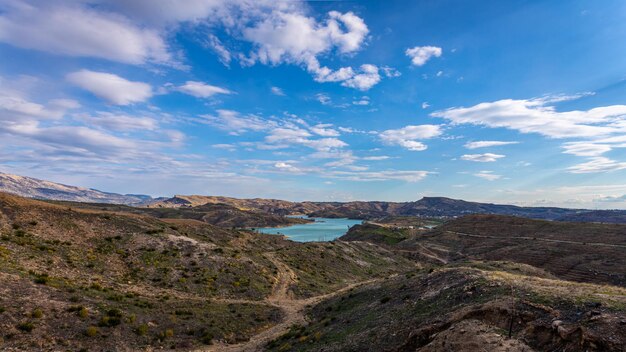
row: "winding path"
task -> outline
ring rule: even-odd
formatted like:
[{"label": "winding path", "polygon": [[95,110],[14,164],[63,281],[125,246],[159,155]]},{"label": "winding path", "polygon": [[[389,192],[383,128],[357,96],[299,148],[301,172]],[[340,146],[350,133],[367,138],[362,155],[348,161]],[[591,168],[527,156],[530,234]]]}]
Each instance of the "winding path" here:
[{"label": "winding path", "polygon": [[289,287],[297,281],[297,275],[292,269],[281,261],[275,258],[274,253],[265,253],[266,257],[276,266],[278,271],[277,280],[270,295],[264,301],[257,301],[217,299],[214,301],[221,301],[231,303],[248,303],[255,304],[264,303],[279,308],[283,313],[282,321],[279,323],[251,337],[249,341],[237,344],[227,344],[222,342],[218,342],[214,345],[204,349],[195,350],[198,352],[215,352],[219,351],[230,352],[245,352],[262,351],[266,344],[288,332],[291,327],[296,324],[303,325],[307,323],[305,311],[305,307],[317,304],[324,300],[348,291],[355,287],[377,281],[379,279],[372,279],[359,282],[348,285],[334,292],[304,299],[295,299]]}]

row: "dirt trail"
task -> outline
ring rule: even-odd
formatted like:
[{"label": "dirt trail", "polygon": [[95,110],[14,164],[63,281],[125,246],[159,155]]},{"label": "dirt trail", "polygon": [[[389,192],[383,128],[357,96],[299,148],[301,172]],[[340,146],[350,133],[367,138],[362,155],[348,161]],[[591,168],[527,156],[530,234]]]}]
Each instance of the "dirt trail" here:
[{"label": "dirt trail", "polygon": [[348,285],[334,292],[304,299],[295,299],[292,292],[290,290],[290,286],[297,281],[297,274],[288,266],[279,260],[271,253],[266,253],[266,257],[278,268],[277,280],[270,295],[264,301],[228,300],[215,300],[220,301],[236,303],[251,303],[255,304],[264,303],[274,306],[282,310],[283,314],[282,321],[268,329],[263,331],[258,334],[251,337],[249,341],[238,344],[231,345],[219,342],[205,349],[199,349],[198,352],[202,351],[209,352],[213,351],[238,352],[247,352],[262,351],[264,346],[271,341],[288,332],[291,327],[296,324],[303,325],[307,323],[305,312],[305,307],[317,304],[324,300],[348,291],[355,287],[377,281],[379,279],[372,279]]}]

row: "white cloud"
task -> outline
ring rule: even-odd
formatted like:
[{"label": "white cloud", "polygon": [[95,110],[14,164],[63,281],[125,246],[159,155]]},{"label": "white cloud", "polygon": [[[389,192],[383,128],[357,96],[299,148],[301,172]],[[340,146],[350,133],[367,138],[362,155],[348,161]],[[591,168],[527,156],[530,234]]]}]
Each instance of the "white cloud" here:
[{"label": "white cloud", "polygon": [[322,93],[315,94],[317,99],[322,105],[328,105],[332,102],[330,97],[326,94]]},{"label": "white cloud", "polygon": [[588,142],[569,142],[571,143],[566,143],[561,147],[565,150],[563,153],[576,155],[577,156],[586,156],[590,157],[599,156],[607,152],[612,150],[612,146],[605,144],[599,144]]},{"label": "white cloud", "polygon": [[430,104],[427,102],[423,102],[421,105],[422,109],[426,109],[430,107]]},{"label": "white cloud", "polygon": [[417,140],[421,140],[436,137],[443,134],[439,125],[426,125],[412,126],[410,125],[400,129],[388,130],[380,133],[379,136],[383,143],[390,145],[398,145],[412,151],[422,151],[428,148],[427,146]]},{"label": "white cloud", "polygon": [[461,158],[462,160],[478,162],[493,162],[497,161],[497,159],[505,157],[505,155],[496,154],[490,153],[485,153],[483,154],[470,154],[462,155]]},{"label": "white cloud", "polygon": [[216,53],[218,57],[220,62],[226,66],[229,67],[232,59],[232,55],[230,51],[223,45],[219,38],[212,34],[209,34],[206,40],[205,44],[210,48]]},{"label": "white cloud", "polygon": [[360,72],[355,74],[351,77],[345,80],[340,84],[343,86],[358,89],[364,91],[368,90],[372,87],[380,82],[381,78],[379,74],[378,69],[375,65],[365,64],[360,66]]},{"label": "white cloud", "polygon": [[146,117],[138,117],[121,114],[116,114],[108,112],[100,112],[93,116],[85,116],[81,117],[82,121],[91,126],[98,126],[109,130],[120,131],[145,130],[155,130],[158,126],[157,121],[152,118]]},{"label": "white cloud", "polygon": [[588,161],[584,163],[578,164],[568,168],[568,171],[572,173],[593,173],[614,171],[626,169],[626,162],[620,162],[604,157],[593,157]]},{"label": "white cloud", "polygon": [[291,172],[296,173],[300,173],[302,170],[286,162],[276,162],[274,165],[275,168],[280,170],[283,171]]},{"label": "white cloud", "polygon": [[13,3],[11,2],[1,5],[0,20],[0,41],[22,48],[39,50],[62,55],[101,58],[131,64],[142,64],[146,62],[167,63],[173,61],[166,44],[158,31],[139,27],[125,17],[110,12],[98,11],[92,6],[80,4],[76,1],[65,3],[55,2],[25,1]]},{"label": "white cloud", "polygon": [[369,97],[365,96],[364,96],[359,99],[352,102],[353,105],[369,105],[370,103]]},{"label": "white cloud", "polygon": [[217,110],[217,115],[201,115],[201,119],[195,121],[202,123],[207,123],[221,129],[229,131],[234,134],[242,133],[248,131],[264,131],[277,125],[274,121],[262,119],[262,118],[255,115],[242,115],[236,111],[221,109]]},{"label": "white cloud", "polygon": [[199,98],[208,98],[214,95],[219,94],[232,94],[233,92],[224,88],[219,87],[196,81],[188,81],[183,85],[176,88],[180,92]]},{"label": "white cloud", "polygon": [[296,12],[275,12],[254,26],[243,30],[243,34],[246,39],[257,45],[256,55],[259,61],[266,63],[277,64],[287,62],[302,64],[307,64],[318,55],[329,51],[335,47],[341,53],[349,53],[359,50],[369,31],[362,19],[350,12],[344,14],[334,11],[330,11],[325,24],[318,23],[315,19]]},{"label": "white cloud", "polygon": [[321,136],[328,137],[336,137],[340,135],[340,133],[334,129],[330,128],[328,128],[332,126],[331,124],[318,124],[310,128],[310,130],[314,133]]},{"label": "white cloud", "polygon": [[501,175],[493,174],[493,172],[491,171],[481,171],[472,175],[474,175],[474,176],[485,179],[485,180],[492,181],[500,179],[502,177]]},{"label": "white cloud", "polygon": [[413,65],[418,66],[423,66],[427,61],[433,57],[440,57],[442,53],[442,49],[440,47],[430,46],[415,46],[417,47],[410,48],[405,51],[405,54],[410,57]]},{"label": "white cloud", "polygon": [[278,96],[285,96],[285,95],[284,91],[281,88],[274,86],[272,87],[271,88],[271,93]]},{"label": "white cloud", "polygon": [[[626,113],[626,105],[618,105],[599,107],[588,110],[577,110],[562,112],[557,112],[555,107],[547,104],[555,100],[548,98],[520,100],[507,99],[494,102],[483,103],[467,108],[453,108],[432,113],[432,116],[444,118],[458,124],[467,124],[482,125],[494,128],[505,128],[515,130],[524,133],[537,133],[552,138],[599,137],[606,136],[611,134],[626,133],[626,127],[616,123],[624,120]],[[561,96],[559,102],[569,98]]]},{"label": "white cloud", "polygon": [[379,69],[382,70],[386,77],[393,78],[398,77],[402,75],[398,70],[392,67],[387,66],[383,66]]},{"label": "white cloud", "polygon": [[147,83],[130,81],[114,74],[84,70],[67,74],[67,80],[72,83],[113,104],[118,105],[128,105],[139,102],[143,102],[149,99],[153,94],[151,86]]},{"label": "white cloud", "polygon": [[389,156],[370,156],[368,157],[363,157],[360,159],[370,161],[375,161],[386,160],[390,158]]},{"label": "white cloud", "polygon": [[514,141],[477,141],[473,142],[469,142],[464,145],[465,148],[470,149],[475,149],[488,147],[501,146],[514,144],[518,144],[520,142]]},{"label": "white cloud", "polygon": [[416,182],[420,181],[432,173],[427,171],[406,171],[384,170],[386,171],[364,172],[359,171],[355,172],[349,171],[336,171],[328,175],[329,177],[354,181],[370,182],[375,181],[393,181]]},{"label": "white cloud", "polygon": [[[380,81],[381,77],[376,66],[368,64],[362,65],[358,68],[344,67],[334,70],[321,65],[317,58],[334,54],[352,55],[365,45],[369,30],[363,19],[351,12],[329,11],[322,20],[308,15],[310,8],[302,2],[293,2],[266,0],[190,0],[183,6],[172,0],[138,0],[134,1],[112,0],[74,0],[69,2],[24,0],[0,5],[0,40],[19,47],[40,50],[63,55],[101,58],[131,64],[160,63],[182,68],[188,68],[179,62],[180,53],[173,54],[166,43],[184,23],[190,26],[201,26],[206,33],[204,44],[212,49],[227,67],[235,58],[245,67],[259,62],[270,65],[291,64],[303,67],[319,82],[339,82],[344,86],[361,90],[369,89]],[[398,71],[386,66],[381,69],[387,77],[398,77]],[[226,33],[230,40],[225,44],[216,33]],[[251,45],[232,44],[235,49],[227,47],[234,40],[244,41]],[[252,45],[248,54],[237,50]]]}]

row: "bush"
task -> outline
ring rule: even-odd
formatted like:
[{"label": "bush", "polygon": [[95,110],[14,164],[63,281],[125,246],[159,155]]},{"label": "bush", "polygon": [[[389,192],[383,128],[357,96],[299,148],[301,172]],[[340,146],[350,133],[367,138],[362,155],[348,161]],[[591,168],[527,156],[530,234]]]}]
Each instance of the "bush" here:
[{"label": "bush", "polygon": [[30,333],[34,328],[34,324],[30,322],[22,322],[17,325],[16,328],[21,331]]},{"label": "bush", "polygon": [[382,298],[381,297],[380,303],[383,304],[384,304],[390,301],[391,299],[392,298],[387,296]]},{"label": "bush", "polygon": [[208,345],[209,345],[213,344],[213,340],[214,336],[210,332],[206,332],[201,336],[200,340],[203,344]]},{"label": "bush", "polygon": [[32,317],[38,319],[42,318],[43,316],[43,312],[40,308],[36,308],[31,314]]},{"label": "bush", "polygon": [[159,338],[162,340],[167,339],[165,338],[170,338],[174,336],[174,332],[173,329],[167,329],[165,330],[159,334]]},{"label": "bush", "polygon": [[142,324],[138,326],[135,331],[137,335],[143,336],[147,334],[149,328],[147,324]]},{"label": "bush", "polygon": [[116,309],[111,309],[106,312],[106,315],[102,316],[98,325],[104,327],[112,327],[121,324],[122,320],[122,313],[120,310]]},{"label": "bush", "polygon": [[4,313],[6,310],[4,307],[0,306],[0,314]]},{"label": "bush", "polygon": [[78,309],[77,315],[81,318],[87,318],[89,314],[89,312],[87,308],[83,307],[81,307],[79,311]]},{"label": "bush", "polygon": [[98,330],[97,327],[93,326],[89,326],[85,331],[85,335],[90,336],[88,337],[93,337],[97,335],[98,334]]},{"label": "bush", "polygon": [[40,274],[42,275],[37,275],[34,280],[35,283],[38,284],[46,285],[49,281],[49,278],[47,274]]}]

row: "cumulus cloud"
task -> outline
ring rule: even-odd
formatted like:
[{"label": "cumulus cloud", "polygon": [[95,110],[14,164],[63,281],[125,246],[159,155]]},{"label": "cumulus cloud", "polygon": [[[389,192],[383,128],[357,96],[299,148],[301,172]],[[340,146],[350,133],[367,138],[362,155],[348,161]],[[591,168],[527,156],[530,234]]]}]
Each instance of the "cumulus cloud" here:
[{"label": "cumulus cloud", "polygon": [[506,157],[504,155],[489,153],[485,153],[483,154],[470,154],[462,155],[461,158],[462,160],[478,162],[493,162],[497,161],[497,159]]},{"label": "cumulus cloud", "polygon": [[214,95],[219,94],[233,94],[230,90],[216,86],[210,85],[203,82],[193,81],[187,81],[185,84],[178,87],[176,89],[181,92],[199,98],[208,98]]},{"label": "cumulus cloud", "polygon": [[[344,80],[341,84],[343,86],[357,89],[363,91],[368,90],[380,82],[381,78],[378,69],[375,65],[365,64],[360,66],[360,71],[354,73],[348,78]],[[324,78],[317,80],[323,82]]]},{"label": "cumulus cloud", "polygon": [[464,145],[465,148],[470,149],[475,149],[488,147],[501,146],[514,144],[518,144],[520,142],[514,141],[476,141],[472,142],[469,142]]},{"label": "cumulus cloud", "polygon": [[422,151],[427,149],[427,146],[418,140],[428,139],[442,135],[441,127],[438,125],[423,125],[413,126],[409,125],[400,129],[387,130],[379,134],[380,139],[386,144],[391,145],[398,145],[412,151]]},{"label": "cumulus cloud", "polygon": [[432,46],[415,46],[417,47],[410,48],[405,51],[405,54],[410,57],[413,65],[418,66],[423,66],[429,60],[433,57],[440,57],[442,54],[442,50],[440,47]]},{"label": "cumulus cloud", "polygon": [[[381,80],[378,66],[365,64],[357,68],[345,67],[334,70],[320,64],[318,57],[332,55],[352,55],[365,45],[369,30],[364,20],[352,12],[329,11],[322,20],[309,15],[309,8],[304,3],[266,0],[196,0],[187,2],[184,7],[172,0],[136,1],[108,0],[77,0],[69,2],[40,2],[33,0],[0,4],[0,41],[23,48],[40,50],[63,55],[99,58],[131,64],[159,63],[186,69],[177,52],[175,56],[166,42],[183,24],[202,27],[206,34],[204,44],[215,52],[221,62],[228,66],[236,59],[244,66],[260,63],[270,65],[292,64],[303,67],[319,82],[340,82],[343,86],[367,91]],[[232,45],[237,49],[229,48],[216,34],[226,32],[232,40],[243,40],[249,45]],[[397,70],[385,66],[381,70],[386,77],[398,77]],[[248,52],[237,51],[242,47],[252,47]]]},{"label": "cumulus cloud", "polygon": [[325,24],[318,23],[315,19],[296,12],[275,12],[274,16],[268,17],[254,26],[244,29],[243,33],[245,38],[257,45],[256,57],[260,62],[275,64],[286,62],[301,63],[307,64],[318,55],[328,51],[335,47],[342,53],[349,53],[359,50],[369,31],[363,20],[351,12],[343,14],[336,11],[330,11]]},{"label": "cumulus cloud", "polygon": [[146,62],[168,63],[172,61],[172,57],[163,38],[157,30],[141,28],[125,17],[109,12],[96,10],[93,6],[89,6],[72,1],[64,4],[59,2],[24,1],[19,3],[9,2],[2,5],[0,16],[0,41],[22,48],[40,50],[55,54],[82,57],[92,57],[132,64],[142,64]]},{"label": "cumulus cloud", "polygon": [[151,86],[147,83],[130,81],[114,74],[87,70],[82,70],[68,74],[66,78],[70,82],[115,105],[127,105],[148,100],[153,94]]},{"label": "cumulus cloud", "polygon": [[481,171],[477,173],[472,174],[475,176],[489,181],[492,181],[497,180],[503,177],[501,176],[503,175],[498,175],[493,173],[493,171]]},{"label": "cumulus cloud", "polygon": [[[343,67],[337,70],[333,70],[320,64],[318,56],[335,50],[341,54],[348,54],[358,51],[363,45],[369,30],[363,20],[352,12],[342,13],[335,11],[328,12],[326,22],[320,22],[299,12],[287,12],[275,11],[272,16],[268,17],[251,27],[246,28],[242,31],[244,38],[252,43],[257,49],[245,59],[249,63],[260,62],[264,64],[278,65],[283,63],[300,65],[313,75],[316,82],[340,82],[344,86],[361,90],[367,90],[380,82],[381,78],[378,67],[370,64],[363,64],[357,69],[350,67]],[[384,72],[394,76],[394,70],[386,68]]]}]

